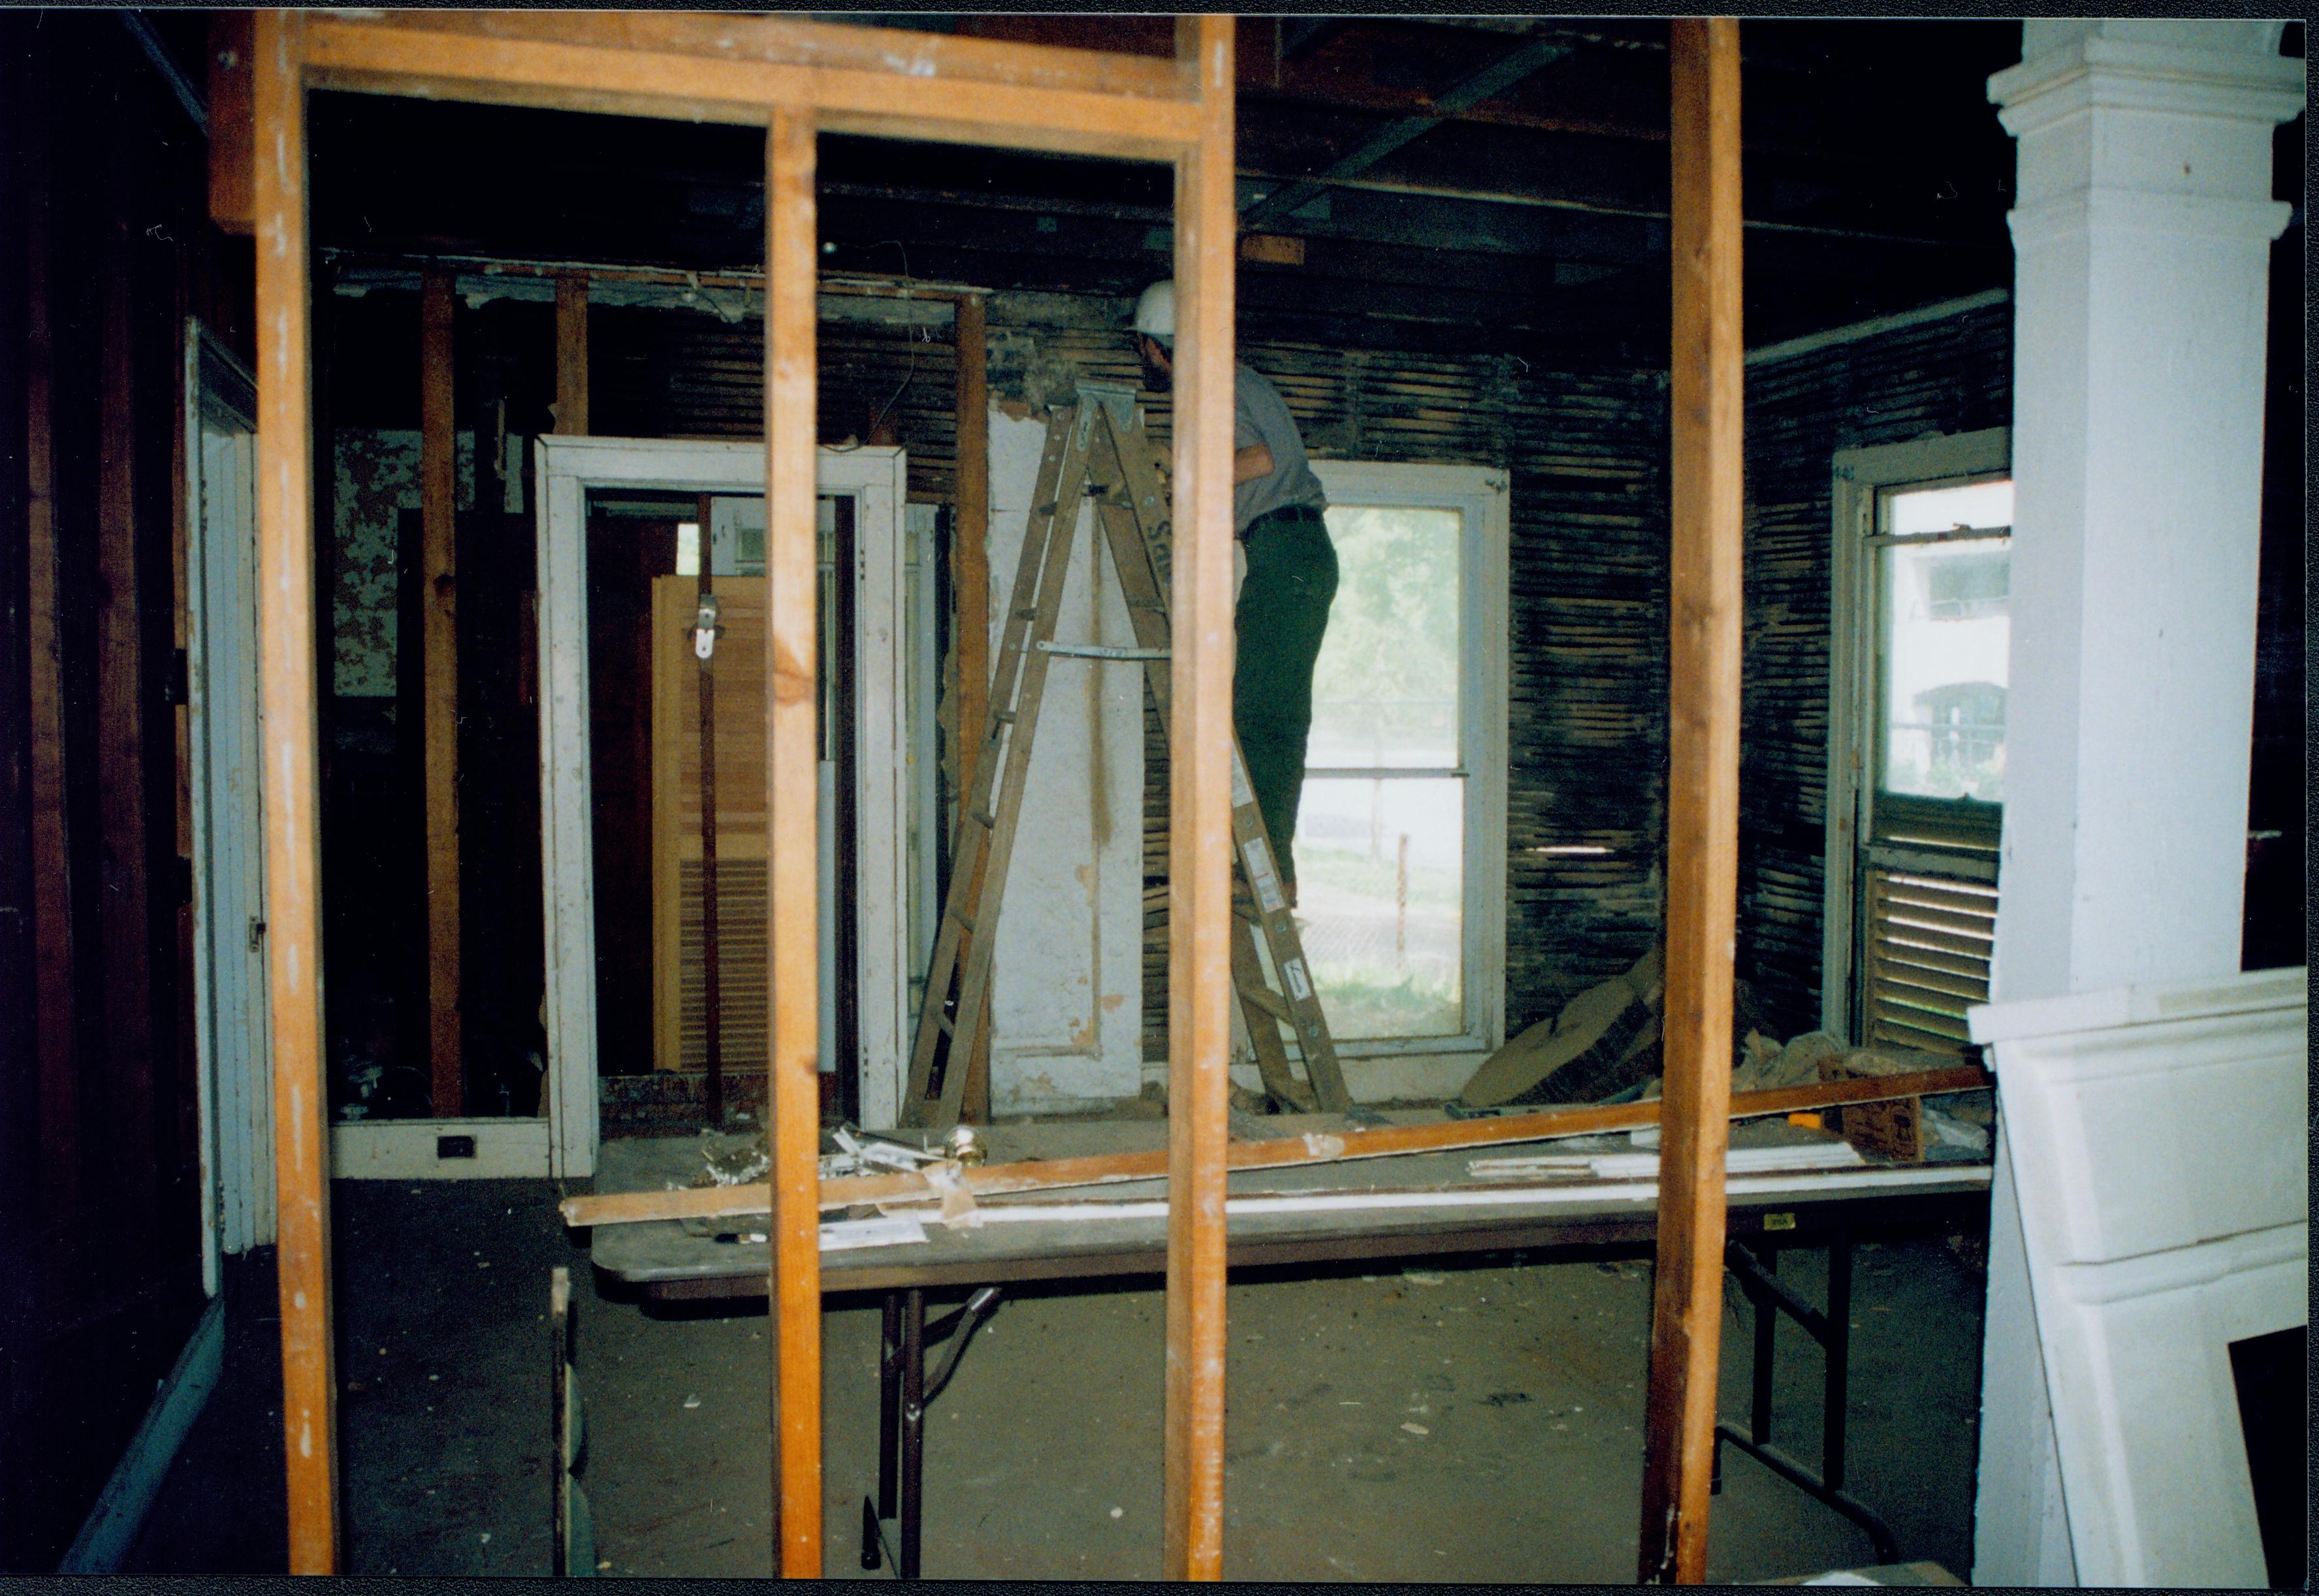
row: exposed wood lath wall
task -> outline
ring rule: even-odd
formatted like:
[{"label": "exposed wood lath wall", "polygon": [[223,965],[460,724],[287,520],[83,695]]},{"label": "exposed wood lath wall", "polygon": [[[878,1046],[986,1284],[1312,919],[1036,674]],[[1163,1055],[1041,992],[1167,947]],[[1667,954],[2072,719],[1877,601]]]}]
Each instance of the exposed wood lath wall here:
[{"label": "exposed wood lath wall", "polygon": [[[764,380],[762,320],[752,316],[732,325],[699,312],[603,307],[591,315],[591,391],[595,431],[606,436],[757,438],[762,436]],[[825,322],[818,331],[819,419],[823,442],[867,441],[871,422],[883,409],[908,457],[908,496],[912,500],[950,502],[955,451],[954,355],[949,328],[886,328]]]},{"label": "exposed wood lath wall", "polygon": [[1764,1015],[1787,1037],[1819,1023],[1829,659],[1832,460],[1835,451],[2010,424],[2012,306],[1999,304],[1749,367],[1746,397],[1747,503],[1737,969]]}]

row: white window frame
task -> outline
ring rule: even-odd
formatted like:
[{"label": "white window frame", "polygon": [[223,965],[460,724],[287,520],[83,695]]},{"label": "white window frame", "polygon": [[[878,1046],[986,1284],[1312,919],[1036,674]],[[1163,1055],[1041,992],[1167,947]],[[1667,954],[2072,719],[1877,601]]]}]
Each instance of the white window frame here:
[{"label": "white window frame", "polygon": [[1466,465],[1313,460],[1330,505],[1443,508],[1459,510],[1465,533],[1460,602],[1459,772],[1465,779],[1462,928],[1462,1029],[1455,1035],[1341,1042],[1339,1047],[1356,1098],[1451,1095],[1461,1089],[1478,1059],[1502,1044],[1504,1038],[1510,537],[1510,481],[1504,470]]},{"label": "white window frame", "polygon": [[1868,717],[1876,701],[1876,568],[1872,546],[1880,492],[1892,487],[1939,484],[2011,472],[2009,428],[1997,428],[1966,433],[1931,436],[1907,442],[1836,451],[1833,458],[1828,739],[1826,796],[1821,1025],[1835,1034],[1852,1039],[1859,836],[1871,784],[1866,774]]}]

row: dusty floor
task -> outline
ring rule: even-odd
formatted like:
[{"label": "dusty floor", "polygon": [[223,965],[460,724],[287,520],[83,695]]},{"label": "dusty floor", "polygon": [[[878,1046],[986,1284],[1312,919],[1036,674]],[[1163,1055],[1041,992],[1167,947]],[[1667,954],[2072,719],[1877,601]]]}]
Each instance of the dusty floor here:
[{"label": "dusty floor", "polygon": [[[574,1267],[590,1436],[587,1482],[607,1573],[748,1575],[768,1570],[767,1344],[761,1315],[652,1311],[600,1297],[543,1182],[335,1186],[345,1568],[353,1574],[544,1574],[547,1559],[547,1271]],[[1585,1257],[1541,1263],[1501,1256],[1384,1272],[1236,1278],[1231,1289],[1226,1571],[1232,1579],[1623,1582],[1633,1579],[1649,1282],[1647,1264]],[[1152,1287],[1015,1294],[985,1329],[929,1417],[925,1571],[930,1576],[1143,1578],[1159,1565],[1161,1294]],[[1894,1523],[1904,1556],[1968,1567],[1982,1282],[1941,1240],[1863,1248],[1856,1266],[1850,1485]],[[271,1283],[261,1267],[238,1276],[225,1382],[179,1457],[131,1571],[262,1573],[281,1568],[280,1447]],[[1867,1537],[1741,1455],[1729,1451],[1711,1521],[1710,1579],[1740,1582],[1872,1562]],[[861,1500],[874,1487],[878,1305],[843,1300],[826,1316],[826,1535],[830,1574],[857,1577]],[[1779,1438],[1816,1460],[1820,1357],[1799,1330],[1782,1328]],[[1725,1323],[1723,1412],[1744,1411],[1748,1314],[1735,1288]],[[1818,1255],[1795,1254],[1783,1274],[1814,1301],[1823,1285]]]}]

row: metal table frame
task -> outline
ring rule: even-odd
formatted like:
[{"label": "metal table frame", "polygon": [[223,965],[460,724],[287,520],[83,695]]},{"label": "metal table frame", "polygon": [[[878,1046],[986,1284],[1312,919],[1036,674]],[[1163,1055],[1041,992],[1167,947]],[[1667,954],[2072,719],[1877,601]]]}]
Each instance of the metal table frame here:
[{"label": "metal table frame", "polygon": [[[1867,1531],[1881,1562],[1899,1562],[1891,1529],[1880,1514],[1844,1491],[1852,1259],[1856,1237],[1946,1234],[1986,1226],[1990,1194],[1986,1189],[1802,1200],[1789,1195],[1734,1200],[1728,1213],[1726,1260],[1755,1309],[1750,1428],[1718,1424],[1716,1480],[1719,1490],[1721,1445],[1728,1442]],[[1003,1285],[1037,1280],[1084,1280],[1165,1274],[1165,1240],[984,1261],[912,1265],[882,1249],[824,1256],[825,1295],[882,1293],[878,1496],[863,1500],[861,1567],[876,1570],[890,1560],[899,1578],[919,1577],[924,1513],[925,1409],[953,1376],[973,1333],[997,1306]],[[1448,1220],[1437,1226],[1400,1225],[1314,1235],[1247,1237],[1228,1243],[1228,1268],[1386,1261],[1499,1251],[1655,1255],[1656,1218],[1646,1209],[1634,1213]],[[1825,1348],[1822,1473],[1817,1474],[1770,1440],[1773,1333],[1779,1313],[1791,1317]],[[764,1299],[765,1276],[754,1271],[637,1284],[645,1300]],[[1824,1247],[1829,1250],[1829,1306],[1811,1309],[1764,1263],[1781,1250]],[[929,1323],[925,1315],[927,1291],[961,1285],[973,1288],[966,1302]],[[927,1348],[952,1343],[929,1376]],[[889,1522],[896,1531],[890,1549],[883,1537]]]}]

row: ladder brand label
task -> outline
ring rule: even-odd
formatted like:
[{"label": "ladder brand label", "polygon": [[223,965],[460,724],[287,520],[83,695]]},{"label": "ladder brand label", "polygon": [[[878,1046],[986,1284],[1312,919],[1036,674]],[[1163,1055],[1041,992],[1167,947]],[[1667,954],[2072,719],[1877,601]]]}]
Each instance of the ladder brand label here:
[{"label": "ladder brand label", "polygon": [[1288,960],[1280,968],[1290,987],[1294,997],[1299,1002],[1308,1000],[1312,995],[1312,989],[1301,960]]},{"label": "ladder brand label", "polygon": [[1243,844],[1243,858],[1253,888],[1265,913],[1277,913],[1283,906],[1283,899],[1265,841],[1260,837],[1250,837]]},{"label": "ladder brand label", "polygon": [[1233,808],[1245,807],[1254,801],[1244,769],[1243,762],[1236,751],[1231,764],[1231,802]]}]

